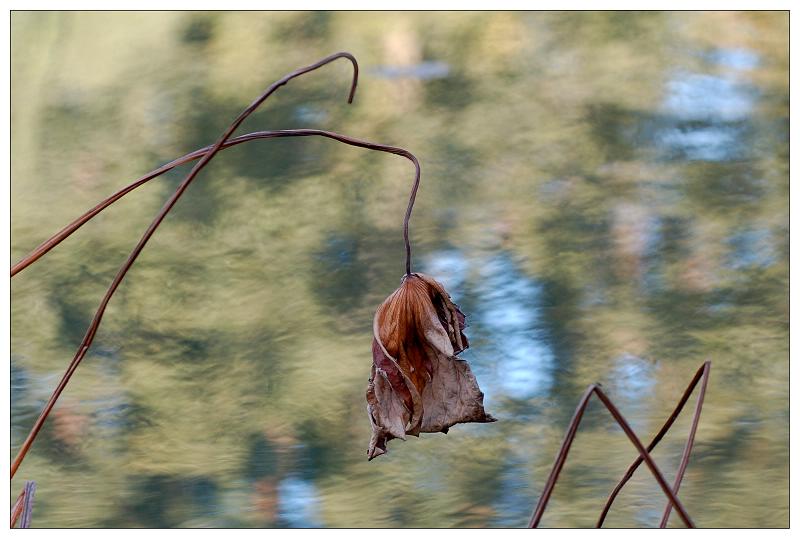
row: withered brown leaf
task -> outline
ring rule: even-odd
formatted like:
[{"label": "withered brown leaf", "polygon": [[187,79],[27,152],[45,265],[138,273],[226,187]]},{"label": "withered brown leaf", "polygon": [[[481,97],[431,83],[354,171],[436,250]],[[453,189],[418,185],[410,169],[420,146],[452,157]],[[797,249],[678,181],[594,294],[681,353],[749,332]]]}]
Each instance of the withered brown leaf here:
[{"label": "withered brown leaf", "polygon": [[470,346],[464,333],[465,317],[441,284],[430,277],[419,273],[411,273],[404,277],[400,287],[381,304],[376,313],[373,325],[373,364],[367,392],[367,409],[373,431],[368,450],[368,459],[373,458],[386,452],[386,442],[394,438],[405,439],[406,434],[417,436],[422,432],[448,432],[449,427],[458,423],[496,421],[484,410],[482,393],[468,363],[456,355]]}]

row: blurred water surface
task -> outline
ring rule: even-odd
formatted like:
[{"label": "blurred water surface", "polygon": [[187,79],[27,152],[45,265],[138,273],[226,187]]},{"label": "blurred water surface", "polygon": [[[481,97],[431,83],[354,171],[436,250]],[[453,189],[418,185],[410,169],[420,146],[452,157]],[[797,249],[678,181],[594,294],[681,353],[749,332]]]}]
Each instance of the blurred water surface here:
[{"label": "blurred water surface", "polygon": [[[403,272],[402,219],[413,171],[404,159],[312,138],[259,141],[224,151],[204,170],[159,229],[110,304],[98,336],[13,482],[12,495],[30,478],[38,481],[34,526],[235,527],[523,526],[540,493],[576,402],[587,383],[602,382],[644,439],[654,434],[703,359],[714,363],[695,450],[679,496],[700,526],[788,526],[788,13],[143,13],[14,13],[12,17],[12,260],[16,261],[78,214],[129,181],[181,154],[210,143],[272,80],[340,49],[355,53],[363,70],[354,105],[345,105],[350,67],[341,61],[285,86],[239,130],[315,127],[410,149],[422,161],[422,185],[411,224],[415,268],[443,281],[469,318],[470,360],[497,424],[456,426],[447,434],[391,442],[389,454],[367,463],[368,424],[364,396],[370,369],[371,322],[375,307],[396,287]],[[70,359],[114,273],[188,168],[183,167],[132,193],[12,281],[11,452],[16,450]],[[600,406],[592,404],[544,520],[545,526],[591,526],[611,489],[636,452]],[[664,501],[654,479],[642,468],[619,500],[606,523],[615,526],[656,526]],[[654,453],[668,479],[674,478],[689,423],[687,414]]]}]

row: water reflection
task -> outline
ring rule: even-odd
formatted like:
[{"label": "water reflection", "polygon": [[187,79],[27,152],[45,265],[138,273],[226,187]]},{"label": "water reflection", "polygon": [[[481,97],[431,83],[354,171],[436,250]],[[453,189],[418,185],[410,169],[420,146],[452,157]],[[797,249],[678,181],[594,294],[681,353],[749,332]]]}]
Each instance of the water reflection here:
[{"label": "water reflection", "polygon": [[738,231],[725,241],[730,247],[727,266],[733,269],[738,270],[749,268],[767,268],[777,262],[777,255],[772,243],[772,234],[767,228]]},{"label": "water reflection", "polygon": [[[519,273],[506,253],[487,260],[481,260],[480,265],[479,282],[474,292],[481,307],[477,314],[478,319],[476,323],[480,329],[474,337],[481,339],[481,356],[492,359],[492,376],[480,378],[490,404],[499,394],[518,399],[526,399],[546,394],[553,383],[552,374],[555,367],[555,356],[541,334],[542,314],[539,305],[542,287]],[[504,358],[500,362],[495,358]]]},{"label": "water reflection", "polygon": [[[589,383],[601,382],[643,438],[656,431],[703,359],[713,360],[711,385],[681,499],[701,526],[786,526],[788,517],[788,18],[785,13],[438,13],[234,13],[17,13],[12,16],[12,259],[17,259],[98,199],[159,164],[209,142],[274,78],[339,49],[355,52],[362,66],[358,95],[350,107],[342,103],[350,73],[338,64],[283,87],[243,130],[313,127],[410,148],[422,162],[423,180],[411,224],[415,268],[440,280],[468,316],[470,349],[466,351],[497,424],[456,426],[449,432],[396,443],[389,458],[367,462],[363,455],[370,432],[364,405],[373,312],[403,275],[401,221],[408,195],[408,164],[387,156],[313,139],[260,141],[225,151],[198,178],[152,240],[110,305],[97,339],[15,479],[12,493],[28,478],[39,482],[34,526],[187,527],[384,527],[523,526],[537,500],[578,397]],[[12,281],[11,342],[11,451],[15,452],[62,372],[107,285],[139,234],[186,172],[185,167],[138,190]],[[634,456],[630,445],[601,408],[591,406],[543,523],[548,526],[591,526],[611,487]],[[612,526],[656,525],[664,505],[649,476],[637,475],[608,520]],[[684,440],[677,435],[665,438],[656,457],[669,478],[675,473]]]},{"label": "water reflection", "polygon": [[720,122],[733,122],[742,120],[747,118],[752,110],[755,100],[755,96],[751,95],[747,88],[733,78],[694,73],[678,73],[666,85],[667,94],[664,101],[664,109],[666,113],[671,114],[684,121],[693,120],[699,121],[704,120]]},{"label": "water reflection", "polygon": [[754,51],[746,48],[738,48],[732,49],[720,48],[710,52],[707,56],[710,61],[724,67],[741,71],[747,71],[757,68],[760,62],[758,54]]},{"label": "water reflection", "polygon": [[751,115],[757,97],[755,88],[740,80],[737,71],[753,69],[758,63],[758,55],[746,49],[732,50],[719,49],[707,55],[712,62],[730,69],[723,75],[685,72],[677,73],[667,84],[663,110],[680,122],[674,127],[664,129],[660,135],[660,143],[673,152],[680,152],[688,160],[721,161],[741,159],[748,148],[744,139],[748,132],[746,122]]},{"label": "water reflection", "polygon": [[450,67],[447,63],[439,61],[424,61],[413,65],[403,66],[385,66],[374,68],[371,72],[376,76],[390,79],[401,78],[413,78],[421,80],[425,80],[445,78],[450,74]]},{"label": "water reflection", "polygon": [[288,477],[280,482],[278,486],[278,496],[279,500],[278,511],[279,518],[285,523],[287,527],[301,528],[320,527],[321,523],[318,518],[319,510],[319,499],[313,483],[309,481],[294,477]]}]

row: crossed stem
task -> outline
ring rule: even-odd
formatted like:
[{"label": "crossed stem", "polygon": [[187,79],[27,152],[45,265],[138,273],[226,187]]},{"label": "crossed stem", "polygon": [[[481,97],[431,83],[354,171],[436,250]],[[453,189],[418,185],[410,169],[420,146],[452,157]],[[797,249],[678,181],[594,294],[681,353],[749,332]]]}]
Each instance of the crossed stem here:
[{"label": "crossed stem", "polygon": [[314,64],[294,71],[274,83],[257,99],[239,115],[214,144],[181,157],[148,174],[109,197],[36,248],[33,252],[13,267],[11,271],[11,277],[34,262],[89,220],[111,204],[139,186],[182,163],[199,159],[158,213],[117,273],[105,294],[73,358],[50,398],[28,434],[11,466],[12,479],[42,427],[50,412],[91,345],[97,332],[107,305],[132,265],[160,224],[197,175],[222,148],[261,138],[273,138],[297,136],[322,136],[351,145],[400,155],[412,161],[415,167],[415,178],[404,220],[404,238],[406,250],[406,274],[411,273],[411,251],[408,233],[408,225],[420,179],[420,166],[415,156],[405,149],[360,140],[328,131],[308,129],[257,132],[232,139],[230,137],[246,118],[260,106],[272,93],[292,79],[319,68],[339,58],[346,58],[353,64],[354,72],[348,99],[348,103],[352,102],[356,88],[358,76],[358,66],[354,57],[345,51],[327,57]]},{"label": "crossed stem", "polygon": [[[677,406],[649,445],[645,448],[621,413],[597,383],[588,387],[581,398],[569,425],[552,470],[529,523],[529,527],[534,528],[538,526],[565,462],[585,410],[592,395],[596,395],[605,406],[637,449],[640,455],[628,469],[624,476],[612,491],[597,522],[597,527],[601,527],[612,505],[618,494],[642,462],[647,464],[668,499],[660,527],[665,529],[673,505],[686,526],[692,528],[696,527],[677,497],[677,493],[686,470],[690,454],[692,449],[707,386],[711,363],[707,360],[699,369],[682,396]],[[683,453],[674,485],[670,488],[657,466],[650,456],[650,452],[656,447],[677,418],[694,389],[702,378],[702,383],[696,405],[691,428]]]},{"label": "crossed stem", "polygon": [[[707,360],[698,370],[686,389],[672,413],[647,447],[647,452],[651,453],[668,431],[681,412],[698,383],[703,380],[696,404],[691,427],[684,449],[676,478],[672,489],[676,496],[681,483],[687,466],[690,454],[692,450],[702,408],[710,372],[711,362]],[[643,461],[640,455],[630,466],[622,478],[612,491],[608,498],[595,527],[601,527],[616,497]],[[660,527],[665,528],[671,511],[672,505],[668,502],[661,520]]]}]

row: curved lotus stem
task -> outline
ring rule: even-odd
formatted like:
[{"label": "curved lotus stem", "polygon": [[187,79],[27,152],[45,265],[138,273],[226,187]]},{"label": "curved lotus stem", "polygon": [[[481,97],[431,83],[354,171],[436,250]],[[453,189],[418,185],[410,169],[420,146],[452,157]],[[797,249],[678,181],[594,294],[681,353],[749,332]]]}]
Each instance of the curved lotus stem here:
[{"label": "curved lotus stem", "polygon": [[[404,149],[365,141],[332,132],[313,129],[299,129],[295,130],[267,131],[253,133],[236,138],[237,144],[262,138],[272,138],[306,136],[321,136],[342,142],[349,145],[400,155],[410,160],[415,165],[415,178],[412,190],[412,194],[404,222],[404,228],[407,251],[407,272],[410,272],[410,247],[408,241],[408,220],[413,207],[414,197],[420,183],[420,166],[416,156]],[[135,259],[133,254],[123,266],[107,292],[93,320],[75,357],[69,367],[33,428],[12,465],[12,477],[41,427],[43,423],[72,374],[84,356],[93,339],[102,318],[103,313],[116,288]],[[155,223],[160,223],[164,216],[172,206],[168,202],[156,217]],[[177,198],[174,194],[170,199],[173,205]],[[147,232],[154,229],[152,223]],[[180,188],[176,193],[184,192]],[[112,204],[112,200],[105,206]]]},{"label": "curved lotus stem", "polygon": [[[295,130],[263,131],[240,136],[230,141],[227,147],[237,144],[260,139],[291,137],[322,136],[350,145],[402,156],[410,160],[415,165],[415,177],[408,208],[404,221],[404,236],[407,250],[406,269],[410,274],[410,245],[408,241],[408,222],[420,180],[420,166],[416,157],[410,152],[401,148],[361,140],[333,132],[313,129],[297,129]],[[12,465],[12,478],[47,416],[91,344],[95,335],[105,309],[119,282],[133,263],[130,257],[112,284],[97,311],[76,355],[31,431]],[[74,222],[64,230],[68,232],[33,259],[31,263],[51,249],[87,221],[128,192],[157,176],[153,175],[146,179],[139,180],[117,193],[123,193],[118,196],[114,195]],[[184,162],[200,157],[209,148],[204,148],[161,167],[162,173]],[[162,212],[166,214],[163,208],[157,217],[163,219]]]},{"label": "curved lotus stem", "polygon": [[[105,199],[63,228],[57,233],[45,241],[11,268],[11,277],[31,265],[112,204],[139,187],[174,168],[203,157],[213,147],[210,145],[184,155],[149,172]],[[417,170],[404,221],[404,238],[406,250],[406,274],[410,273],[411,250],[408,235],[408,225],[419,183],[419,163],[411,153],[399,148],[363,141],[333,132],[313,129],[299,129],[295,130],[260,131],[238,136],[227,140],[220,149],[223,150],[244,143],[260,139],[302,136],[321,136],[351,145],[391,153],[409,158],[414,164]]]},{"label": "curved lotus stem", "polygon": [[11,477],[12,479],[61,393],[88,350],[96,334],[108,303],[125,276],[160,224],[197,175],[216,154],[245,119],[279,88],[294,78],[319,68],[339,58],[347,58],[354,66],[354,76],[348,100],[352,101],[357,83],[357,62],[350,53],[341,52],[329,56],[311,65],[298,69],[275,82],[236,118],[217,141],[195,165],[158,213],[117,273],[105,294],[74,356],[56,388],[28,434],[11,466]]},{"label": "curved lotus stem", "polygon": [[[101,202],[42,243],[12,267],[10,274],[12,278],[18,273],[35,262],[41,257],[106,208],[130,192],[154,178],[176,167],[204,156],[214,145],[209,145],[204,148],[191,152],[168,163],[146,174],[124,188],[119,190]],[[282,84],[274,83],[278,86],[286,83],[290,79],[318,68],[339,58],[345,58],[351,61],[353,68],[353,76],[348,97],[348,103],[352,103],[357,86],[359,70],[356,59],[350,54],[346,52],[340,52],[321,60],[312,66],[304,68],[284,77]],[[222,149],[248,141],[248,134],[225,141],[221,149]],[[269,96],[269,92],[260,102],[264,100]]]}]

